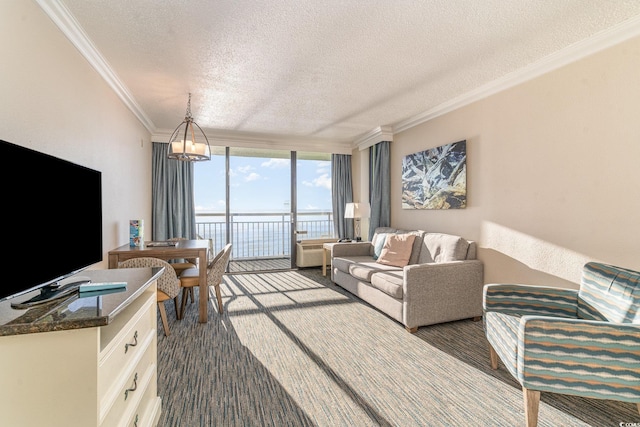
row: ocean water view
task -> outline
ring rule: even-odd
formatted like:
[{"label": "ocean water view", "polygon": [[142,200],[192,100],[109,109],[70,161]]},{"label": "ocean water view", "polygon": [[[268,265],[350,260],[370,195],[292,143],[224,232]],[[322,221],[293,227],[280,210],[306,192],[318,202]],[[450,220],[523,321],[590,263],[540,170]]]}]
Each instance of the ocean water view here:
[{"label": "ocean water view", "polygon": [[[244,213],[230,214],[228,227],[230,241],[233,245],[232,252],[233,259],[270,258],[287,257],[291,256],[291,214],[287,212],[270,212],[268,213]],[[329,212],[298,212],[296,240],[302,240],[329,237],[334,237],[333,213]],[[221,250],[226,243],[227,235],[227,226],[224,213],[206,213],[198,212],[196,216],[196,229],[199,236],[206,239],[212,239],[215,253]]]}]

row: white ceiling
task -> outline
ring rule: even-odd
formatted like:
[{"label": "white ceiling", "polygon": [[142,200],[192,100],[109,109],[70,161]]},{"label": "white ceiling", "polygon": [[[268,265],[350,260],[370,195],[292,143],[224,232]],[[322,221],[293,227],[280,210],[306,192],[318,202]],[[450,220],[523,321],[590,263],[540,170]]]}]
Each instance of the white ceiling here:
[{"label": "white ceiling", "polygon": [[508,84],[510,78],[526,79],[536,69],[551,68],[563,57],[579,56],[587,40],[606,40],[640,34],[640,0],[187,0],[36,0],[101,73],[154,135],[170,134],[184,116],[189,91],[192,95],[192,110],[195,121],[213,137],[264,138],[306,141],[328,141],[352,144],[381,129],[393,132],[418,122],[450,106]]}]

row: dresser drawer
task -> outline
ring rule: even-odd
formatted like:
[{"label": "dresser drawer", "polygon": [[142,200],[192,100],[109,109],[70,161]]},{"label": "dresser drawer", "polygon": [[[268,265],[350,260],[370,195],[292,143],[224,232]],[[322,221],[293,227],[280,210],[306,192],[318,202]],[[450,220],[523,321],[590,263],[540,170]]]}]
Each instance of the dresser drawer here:
[{"label": "dresser drawer", "polygon": [[[127,420],[135,420],[135,415],[143,404],[143,397],[148,396],[147,389],[156,390],[157,377],[155,347],[153,346],[148,346],[143,356],[133,370],[129,372],[124,382],[119,381],[117,392],[113,401],[109,402],[102,401],[101,410],[100,425],[105,426],[112,426],[127,425]],[[106,410],[108,405],[108,412],[103,416],[103,409]]]},{"label": "dresser drawer", "polygon": [[108,346],[101,355],[99,366],[98,397],[105,396],[114,385],[113,383],[116,378],[120,377],[121,373],[128,369],[131,369],[131,364],[135,363],[139,359],[146,349],[152,337],[150,336],[156,334],[156,326],[157,322],[156,317],[155,302],[149,299],[145,303],[132,317]]},{"label": "dresser drawer", "polygon": [[144,393],[136,411],[135,411],[127,422],[123,422],[122,425],[130,427],[151,427],[156,425],[160,416],[161,404],[160,399],[157,395],[157,387],[154,387],[158,379],[152,379]]},{"label": "dresser drawer", "polygon": [[[72,298],[53,303],[42,313],[39,308],[26,317],[33,319],[34,332],[0,337],[0,364],[5,392],[0,392],[0,426],[118,427],[133,422],[137,413],[140,427],[150,427],[157,424],[161,411],[161,400],[157,393],[157,306],[156,281],[162,271],[147,268],[109,270],[89,270],[85,273],[93,283],[127,282],[127,292],[101,295],[85,302],[92,302],[79,311],[72,305],[78,299]],[[136,390],[129,391],[126,401],[123,393],[132,387],[137,373]],[[38,332],[42,325],[48,330]],[[137,344],[134,338],[137,330]]]}]

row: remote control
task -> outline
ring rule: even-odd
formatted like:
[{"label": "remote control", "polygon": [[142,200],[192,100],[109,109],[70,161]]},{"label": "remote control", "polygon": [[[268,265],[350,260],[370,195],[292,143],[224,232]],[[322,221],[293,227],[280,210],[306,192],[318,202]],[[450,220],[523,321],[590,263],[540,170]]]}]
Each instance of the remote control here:
[{"label": "remote control", "polygon": [[80,285],[79,290],[81,292],[91,292],[103,290],[118,289],[126,289],[127,283],[125,282],[107,282],[103,283],[94,283],[84,284]]}]

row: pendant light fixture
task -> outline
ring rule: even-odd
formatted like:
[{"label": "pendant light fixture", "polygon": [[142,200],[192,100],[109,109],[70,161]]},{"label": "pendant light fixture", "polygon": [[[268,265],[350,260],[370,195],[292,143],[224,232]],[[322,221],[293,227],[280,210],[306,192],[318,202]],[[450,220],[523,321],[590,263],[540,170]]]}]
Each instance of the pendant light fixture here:
[{"label": "pendant light fixture", "polygon": [[[169,140],[169,147],[168,158],[184,161],[199,161],[210,160],[211,155],[211,151],[208,139],[198,124],[194,122],[191,113],[191,93],[189,93],[189,98],[185,118],[174,131]],[[196,140],[196,132],[195,127],[199,131],[198,136],[198,140]]]}]

